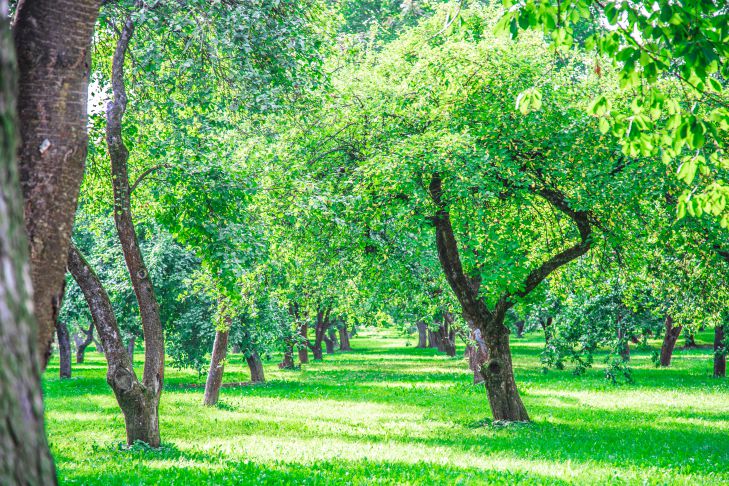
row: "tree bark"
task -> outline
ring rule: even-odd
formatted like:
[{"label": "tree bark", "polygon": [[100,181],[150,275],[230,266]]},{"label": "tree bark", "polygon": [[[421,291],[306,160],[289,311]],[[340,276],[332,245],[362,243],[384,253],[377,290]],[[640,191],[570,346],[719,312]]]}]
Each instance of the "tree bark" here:
[{"label": "tree bark", "polygon": [[339,328],[340,346],[340,350],[345,351],[351,351],[352,349],[350,344],[349,335],[346,322],[342,322],[341,326]]},{"label": "tree bark", "polygon": [[308,339],[308,324],[304,323],[300,325],[299,330],[302,342],[298,348],[298,352],[299,360],[301,364],[305,364],[309,362],[308,353],[309,342]]},{"label": "tree bark", "polygon": [[335,350],[335,343],[334,339],[330,336],[325,335],[323,338],[325,343],[326,354],[333,354]]},{"label": "tree bark", "polygon": [[697,345],[695,341],[695,336],[693,332],[689,330],[687,335],[686,338],[684,348],[688,348],[688,349],[697,347]]},{"label": "tree bark", "polygon": [[76,346],[76,363],[81,365],[84,361],[85,353],[86,348],[93,342],[93,332],[94,326],[92,321],[88,331],[82,330],[84,334],[85,338],[81,339],[74,338]]},{"label": "tree bark", "polygon": [[140,250],[131,212],[130,193],[127,166],[129,154],[122,137],[122,120],[128,103],[124,81],[124,62],[129,43],[134,31],[134,25],[131,15],[124,23],[118,39],[113,57],[111,78],[113,98],[107,106],[107,115],[106,138],[111,161],[112,182],[114,195],[114,218],[119,238],[140,312],[145,344],[145,356],[143,376],[143,384],[159,396],[163,387],[164,369],[164,340],[158,304],[151,279]]},{"label": "tree bark", "polygon": [[552,333],[552,329],[553,317],[552,318],[551,316],[546,318],[546,320],[541,320],[541,323],[544,331],[545,343],[546,344],[548,345],[550,341]]},{"label": "tree bark", "polygon": [[443,318],[443,324],[439,329],[441,333],[439,341],[441,343],[442,349],[448,356],[455,357],[456,353],[455,333],[454,324],[455,320],[453,315],[449,312],[445,311]]},{"label": "tree bark", "polygon": [[287,343],[283,356],[282,361],[279,365],[279,369],[293,369],[295,366],[293,355],[293,344]]},{"label": "tree bark", "polygon": [[312,349],[314,360],[323,360],[322,343],[329,324],[329,319],[330,309],[323,310],[320,308],[317,313],[317,316],[315,330],[315,340]]},{"label": "tree bark", "polygon": [[135,344],[135,337],[133,336],[129,338],[127,345],[127,350],[129,357],[130,361],[133,365],[134,360]]},{"label": "tree bark", "polygon": [[92,35],[99,10],[100,0],[25,0],[18,3],[13,30],[18,57],[18,109],[22,142],[18,150],[21,185],[25,204],[25,225],[29,240],[31,273],[34,307],[39,327],[38,340],[42,369],[46,365],[60,307],[68,250],[87,151],[87,99]]},{"label": "tree bark", "polygon": [[227,352],[229,332],[227,328],[225,331],[216,330],[212,353],[211,354],[211,362],[205,388],[204,397],[204,405],[209,406],[215,405],[218,401],[221,386],[223,377],[225,360]]},{"label": "tree bark", "polygon": [[617,332],[618,344],[618,351],[622,359],[626,362],[630,361],[630,352],[629,341],[620,323],[622,318],[619,315],[618,320],[618,328]]},{"label": "tree bark", "polygon": [[665,367],[670,366],[671,361],[676,342],[680,336],[682,329],[682,325],[674,326],[672,316],[668,315],[665,320],[665,334],[661,349],[660,358],[660,366]]},{"label": "tree bark", "polygon": [[417,348],[424,348],[428,347],[427,333],[428,329],[426,324],[422,321],[417,321],[416,325],[418,333],[418,343]]},{"label": "tree bark", "polygon": [[[140,382],[135,374],[127,349],[123,344],[115,315],[109,298],[99,278],[77,249],[71,244],[68,260],[68,269],[82,291],[86,300],[99,336],[103,343],[104,353],[107,363],[107,382],[112,389],[125,418],[127,444],[131,445],[138,441],[144,442],[153,447],[159,447],[160,441],[158,408],[161,388],[156,387],[156,380],[150,383]],[[148,367],[145,362],[145,372]]]},{"label": "tree bark", "polygon": [[722,325],[715,327],[714,346],[714,356],[713,377],[726,377],[726,352],[727,348],[725,338],[726,327]]},{"label": "tree bark", "polygon": [[523,320],[518,320],[515,322],[515,326],[517,333],[517,338],[522,338],[525,326],[525,321]]},{"label": "tree bark", "polygon": [[0,385],[0,484],[10,485],[57,484],[55,470],[45,434],[38,348],[38,324],[33,314],[31,278],[29,268],[28,242],[23,224],[23,197],[19,182],[16,156],[18,139],[16,109],[17,68],[9,23],[7,0],[0,0],[0,269],[0,368],[1,372]]},{"label": "tree bark", "polygon": [[471,333],[470,338],[474,344],[468,344],[466,352],[466,356],[469,360],[469,367],[473,373],[473,384],[479,384],[484,383],[484,376],[481,371],[482,367],[488,360],[488,351],[479,329],[474,329]]},{"label": "tree bark", "polygon": [[59,374],[61,379],[71,378],[71,355],[70,336],[66,323],[59,321],[56,328],[59,348],[59,357],[60,361],[59,370]]},{"label": "tree bark", "polygon": [[261,383],[265,382],[265,380],[263,364],[258,353],[254,351],[251,355],[246,357],[246,361],[248,365],[250,371],[251,377],[251,382],[256,383]]},{"label": "tree bark", "polygon": [[437,336],[428,326],[427,331],[427,347],[430,348],[438,348],[437,340]]}]

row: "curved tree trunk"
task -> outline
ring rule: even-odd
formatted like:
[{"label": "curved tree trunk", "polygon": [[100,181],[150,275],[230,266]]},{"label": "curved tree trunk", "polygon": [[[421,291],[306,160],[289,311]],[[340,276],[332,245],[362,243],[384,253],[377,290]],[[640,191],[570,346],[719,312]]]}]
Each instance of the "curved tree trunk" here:
[{"label": "curved tree trunk", "polygon": [[112,62],[112,86],[113,100],[107,105],[107,115],[106,138],[111,162],[112,182],[114,197],[114,217],[118,235],[140,312],[145,344],[145,355],[143,377],[143,385],[159,398],[163,387],[164,363],[164,340],[158,304],[151,279],[140,250],[132,218],[127,164],[129,153],[122,138],[122,121],[127,105],[127,99],[124,81],[124,62],[129,43],[134,31],[134,25],[131,15],[124,23],[118,39]]},{"label": "curved tree trunk", "polygon": [[308,325],[305,323],[299,327],[299,332],[301,337],[302,343],[298,347],[298,352],[299,360],[301,364],[305,364],[309,362],[308,353],[308,348],[309,344],[308,339]]},{"label": "curved tree trunk", "polygon": [[61,379],[71,378],[71,351],[69,331],[65,322],[59,321],[56,326],[59,349],[59,357],[60,361],[59,370],[59,374]]},{"label": "curved tree trunk", "polygon": [[76,346],[76,363],[81,365],[84,361],[85,351],[88,346],[93,342],[93,334],[94,326],[92,321],[88,331],[82,330],[84,334],[84,338],[77,338],[75,334],[74,339]]},{"label": "curved tree trunk", "polygon": [[17,139],[15,103],[16,89],[16,71],[15,56],[9,26],[7,0],[0,0],[0,269],[0,367],[2,374],[0,381],[0,484],[56,485],[55,469],[45,434],[38,350],[38,326],[32,311],[32,290],[30,282],[28,243],[23,226],[23,198],[18,178],[16,158]]},{"label": "curved tree trunk", "polygon": [[229,331],[227,329],[224,331],[216,330],[212,353],[211,354],[211,362],[206,382],[204,397],[204,405],[209,406],[215,405],[218,401],[221,386],[224,372],[224,367],[227,351]]},{"label": "curved tree trunk", "polygon": [[340,345],[340,350],[345,351],[351,351],[352,349],[350,344],[349,335],[346,322],[343,322],[339,329]]},{"label": "curved tree trunk", "polygon": [[428,332],[427,325],[422,321],[417,321],[416,325],[418,333],[418,343],[417,348],[424,348],[428,347],[427,338],[427,330]]},{"label": "curved tree trunk", "polygon": [[725,338],[725,326],[715,326],[714,347],[714,358],[713,377],[726,377],[726,355],[727,348]]},{"label": "curved tree trunk", "polygon": [[665,334],[660,353],[660,366],[665,367],[670,366],[671,361],[676,342],[680,336],[682,330],[682,326],[673,326],[673,321],[672,316],[668,315],[665,320]]},{"label": "curved tree trunk", "polygon": [[25,0],[18,3],[13,30],[18,57],[18,109],[22,142],[18,152],[21,184],[25,203],[25,223],[30,245],[30,260],[34,307],[39,326],[38,338],[42,369],[46,365],[61,301],[68,250],[87,151],[87,99],[92,36],[101,0]]},{"label": "curved tree trunk", "polygon": [[159,389],[152,388],[139,381],[134,371],[127,349],[123,344],[114,312],[109,297],[98,277],[77,249],[71,244],[68,260],[68,269],[82,291],[86,300],[99,336],[103,344],[105,357],[107,361],[107,381],[114,393],[125,418],[127,444],[131,445],[138,441],[144,442],[153,447],[159,447],[160,443],[158,406],[159,402]]},{"label": "curved tree trunk", "polygon": [[251,355],[246,357],[246,361],[248,365],[250,372],[251,378],[251,382],[256,383],[261,383],[265,382],[265,379],[263,365],[259,355],[255,351],[251,353]]}]

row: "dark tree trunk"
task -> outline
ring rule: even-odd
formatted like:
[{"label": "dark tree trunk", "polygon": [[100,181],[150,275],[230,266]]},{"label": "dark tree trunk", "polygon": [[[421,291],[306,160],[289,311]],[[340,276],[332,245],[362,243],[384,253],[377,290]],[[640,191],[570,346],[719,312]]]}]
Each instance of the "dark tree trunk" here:
[{"label": "dark tree trunk", "polygon": [[449,357],[454,357],[456,353],[455,333],[454,324],[455,320],[453,315],[449,312],[445,311],[444,314],[444,322],[439,329],[440,334],[439,339],[440,347]]},{"label": "dark tree trunk", "polygon": [[697,346],[696,342],[695,341],[695,336],[693,332],[689,330],[686,336],[685,344],[684,347],[687,348],[696,348]]},{"label": "dark tree trunk", "polygon": [[430,348],[438,348],[437,339],[436,333],[434,332],[429,328],[427,328],[427,342],[428,340],[427,347]]},{"label": "dark tree trunk", "polygon": [[424,348],[428,347],[427,339],[428,329],[426,324],[421,321],[417,321],[416,325],[418,333],[418,343],[417,348]]},{"label": "dark tree trunk", "polygon": [[92,338],[94,343],[96,347],[97,352],[98,352],[105,355],[105,353],[103,345],[100,341],[98,341],[94,338]]},{"label": "dark tree trunk", "polygon": [[113,57],[111,78],[113,98],[107,106],[107,117],[106,138],[111,162],[112,182],[114,197],[114,218],[119,238],[140,312],[145,344],[145,356],[143,376],[144,385],[155,392],[158,397],[163,387],[164,363],[164,340],[159,310],[152,282],[142,256],[132,218],[127,164],[129,153],[122,138],[122,121],[127,105],[127,98],[124,81],[124,62],[129,43],[134,31],[134,24],[131,15],[124,23],[119,36]]},{"label": "dark tree trunk", "polygon": [[726,326],[715,326],[714,347],[714,358],[713,377],[726,377],[726,358],[727,350],[725,338],[725,334]]},{"label": "dark tree trunk", "polygon": [[[38,324],[32,313],[28,245],[23,223],[23,199],[18,177],[16,154],[18,137],[16,111],[16,82],[17,68],[9,25],[7,0],[0,0],[0,269],[0,367],[2,374],[0,381],[0,484],[17,485],[56,484],[55,469],[45,435],[38,349]],[[50,340],[46,336],[45,344],[49,345]]]},{"label": "dark tree trunk", "polygon": [[282,361],[279,365],[279,369],[294,369],[295,365],[293,355],[293,345],[289,343],[286,347],[284,351]]},{"label": "dark tree trunk", "polygon": [[467,345],[466,356],[469,360],[469,367],[473,373],[473,384],[479,384],[484,383],[484,376],[481,371],[482,367],[488,360],[488,351],[479,329],[476,329],[471,332],[470,338],[472,342]]},{"label": "dark tree trunk", "polygon": [[25,203],[25,226],[29,238],[31,275],[34,307],[39,327],[39,349],[42,368],[46,365],[61,300],[68,250],[87,151],[87,98],[92,36],[101,0],[27,0],[18,3],[13,31],[18,57],[18,110],[22,143],[18,149],[21,186]]},{"label": "dark tree trunk", "polygon": [[335,345],[334,340],[330,338],[325,336],[324,338],[326,354],[333,354]]},{"label": "dark tree trunk", "polygon": [[349,334],[347,330],[347,324],[343,322],[339,329],[340,345],[340,350],[345,351],[351,351],[351,347],[349,338]]},{"label": "dark tree trunk", "polygon": [[251,382],[256,383],[261,383],[265,382],[263,364],[259,355],[255,351],[250,354],[252,355],[245,357],[250,371],[251,377]]},{"label": "dark tree trunk", "polygon": [[227,352],[229,331],[227,329],[223,331],[216,330],[212,353],[211,354],[211,362],[205,388],[204,397],[204,405],[209,406],[215,405],[218,401],[221,386],[223,377],[225,360]]},{"label": "dark tree trunk", "polygon": [[515,326],[517,333],[517,338],[522,338],[525,326],[525,321],[523,320],[519,320],[515,322]]},{"label": "dark tree trunk", "polygon": [[66,323],[59,321],[56,328],[59,348],[60,370],[59,369],[60,378],[63,379],[71,378],[71,354],[70,335]]},{"label": "dark tree trunk", "polygon": [[93,334],[94,326],[92,321],[88,331],[82,329],[84,337],[83,338],[74,336],[76,347],[76,363],[81,365],[84,361],[85,351],[88,346],[93,342]]},{"label": "dark tree trunk", "polygon": [[133,335],[129,340],[127,344],[127,350],[129,357],[130,361],[133,365],[134,360],[135,344],[135,338]]},{"label": "dark tree trunk", "polygon": [[551,316],[546,318],[546,320],[541,320],[541,324],[543,328],[544,332],[545,342],[548,345],[551,339],[552,334],[552,330],[553,316],[552,318]]},{"label": "dark tree trunk", "polygon": [[620,324],[620,318],[618,318],[618,328],[617,332],[618,344],[618,351],[623,361],[628,362],[630,359],[630,352],[629,341],[625,334],[625,332],[622,328]]},{"label": "dark tree trunk", "polygon": [[315,360],[323,360],[322,343],[324,339],[326,331],[329,325],[329,319],[330,309],[322,310],[321,307],[317,313],[317,317],[315,331],[315,340],[312,349]]},{"label": "dark tree trunk", "polygon": [[445,341],[444,337],[446,334],[445,326],[442,323],[434,333],[435,340],[437,347],[437,349],[442,352],[445,352]]},{"label": "dark tree trunk", "polygon": [[680,336],[682,329],[682,325],[674,326],[672,316],[668,315],[665,320],[665,334],[661,349],[660,358],[660,366],[665,367],[670,366],[671,361],[676,342]]},{"label": "dark tree trunk", "polygon": [[309,362],[308,353],[309,342],[308,339],[308,325],[305,323],[299,327],[299,331],[301,338],[302,343],[298,347],[298,352],[299,360],[301,364],[305,364]]},{"label": "dark tree trunk", "polygon": [[[114,392],[118,403],[124,414],[126,428],[127,444],[131,445],[138,441],[144,442],[153,447],[159,447],[160,443],[158,406],[161,390],[156,380],[140,382],[135,374],[127,349],[122,343],[121,336],[110,300],[98,277],[77,249],[71,244],[68,260],[68,269],[82,291],[86,300],[99,336],[103,344],[105,357],[107,361],[107,382]],[[145,361],[145,376],[148,365]]]}]

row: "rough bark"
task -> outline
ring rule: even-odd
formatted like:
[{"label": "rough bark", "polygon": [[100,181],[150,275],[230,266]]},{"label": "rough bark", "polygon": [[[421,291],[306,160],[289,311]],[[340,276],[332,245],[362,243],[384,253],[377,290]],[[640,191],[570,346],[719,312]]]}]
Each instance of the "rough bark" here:
[{"label": "rough bark", "polygon": [[509,331],[504,324],[505,313],[513,304],[513,297],[524,297],[534,290],[551,272],[586,253],[590,249],[592,238],[592,227],[586,212],[573,210],[567,202],[567,196],[556,190],[531,184],[528,188],[532,193],[545,199],[548,203],[571,219],[579,232],[579,241],[543,262],[528,274],[518,292],[501,294],[493,309],[488,307],[479,293],[480,278],[466,275],[461,262],[458,246],[452,226],[447,203],[444,199],[442,180],[438,173],[433,173],[429,186],[430,196],[437,209],[432,219],[435,229],[438,257],[447,281],[460,303],[464,319],[481,332],[489,352],[489,360],[482,368],[488,397],[494,420],[499,421],[529,421],[528,415],[516,388],[509,344]]},{"label": "rough bark", "polygon": [[471,331],[470,339],[473,344],[469,343],[466,349],[466,356],[469,360],[469,367],[473,373],[473,384],[479,384],[484,383],[484,378],[481,372],[482,367],[488,360],[488,350],[482,337],[479,329],[475,329]]},{"label": "rough bark", "polygon": [[444,337],[446,333],[445,327],[442,323],[438,328],[438,329],[434,331],[434,335],[435,341],[438,351],[445,352],[445,346]]},{"label": "rough bark", "polygon": [[59,321],[56,327],[59,350],[59,358],[60,362],[59,367],[59,375],[61,379],[71,378],[71,349],[69,332],[66,323]]},{"label": "rough bark", "polygon": [[665,333],[660,354],[660,366],[665,367],[670,366],[671,361],[676,342],[680,336],[682,329],[682,325],[674,326],[672,316],[668,315],[665,320]]},{"label": "rough bark", "polygon": [[211,354],[211,361],[206,383],[204,395],[204,405],[209,406],[215,405],[218,401],[221,386],[224,372],[224,367],[228,344],[229,332],[227,328],[225,331],[216,330],[212,353]]},{"label": "rough bark", "polygon": [[714,356],[713,377],[726,377],[726,345],[725,336],[726,326],[715,326],[714,347]]},{"label": "rough bark", "polygon": [[427,347],[430,348],[438,348],[437,337],[433,331],[429,328],[427,328]]},{"label": "rough bark", "polygon": [[302,343],[298,346],[298,352],[299,360],[301,364],[305,364],[309,362],[308,353],[309,342],[308,339],[308,326],[305,322],[299,326],[299,331],[301,338]]},{"label": "rough bark", "polygon": [[93,334],[94,326],[92,321],[89,327],[88,331],[81,329],[83,333],[83,337],[75,334],[74,339],[76,346],[76,363],[81,365],[84,361],[85,353],[86,348],[93,342]]},{"label": "rough bark", "polygon": [[350,343],[349,335],[346,322],[343,322],[339,328],[340,346],[340,350],[345,351],[351,351],[352,349]]},{"label": "rough bark", "polygon": [[335,343],[334,338],[333,340],[331,336],[327,336],[326,333],[323,338],[325,345],[326,354],[333,354],[335,350]]},{"label": "rough bark", "polygon": [[127,98],[124,80],[124,62],[129,43],[134,31],[133,19],[129,17],[124,23],[117,42],[112,62],[112,74],[111,79],[113,99],[107,104],[107,115],[106,138],[111,162],[112,182],[114,197],[114,218],[124,257],[140,312],[145,344],[145,356],[143,376],[143,384],[159,396],[163,387],[164,363],[164,339],[158,305],[150,276],[142,256],[132,218],[130,198],[130,189],[127,165],[129,154],[122,137],[122,122],[127,104]]},{"label": "rough bark", "polygon": [[256,383],[261,383],[265,382],[265,378],[264,373],[263,364],[258,353],[254,351],[249,355],[251,356],[246,356],[246,361],[248,365],[250,372],[251,378],[251,382]]},{"label": "rough bark", "polygon": [[161,390],[154,381],[148,384],[139,381],[134,371],[127,349],[123,344],[115,315],[109,298],[99,278],[77,249],[71,244],[68,260],[68,269],[82,291],[85,298],[98,334],[102,342],[107,363],[107,382],[112,389],[125,418],[126,433],[128,446],[140,440],[154,447],[159,447],[160,443],[158,406]]},{"label": "rough bark", "polygon": [[136,338],[133,336],[129,338],[127,345],[127,350],[129,357],[129,358],[132,363],[134,362],[135,342]]},{"label": "rough bark", "polygon": [[92,36],[100,4],[100,0],[26,0],[18,3],[13,31],[18,57],[18,110],[22,142],[18,150],[21,186],[24,198],[25,226],[29,239],[34,308],[38,321],[38,340],[42,369],[46,366],[61,300],[68,250],[87,151],[87,98]]},{"label": "rough bark", "polygon": [[29,264],[28,245],[23,222],[23,199],[18,176],[16,155],[18,138],[17,133],[16,103],[17,69],[9,24],[7,0],[0,0],[0,269],[0,331],[0,484],[16,485],[35,484],[56,484],[55,470],[45,435],[38,349],[38,324],[32,312],[32,291]]},{"label": "rough bark", "polygon": [[427,333],[428,329],[426,324],[421,321],[417,321],[416,325],[418,333],[418,343],[417,348],[424,348],[428,347]]}]

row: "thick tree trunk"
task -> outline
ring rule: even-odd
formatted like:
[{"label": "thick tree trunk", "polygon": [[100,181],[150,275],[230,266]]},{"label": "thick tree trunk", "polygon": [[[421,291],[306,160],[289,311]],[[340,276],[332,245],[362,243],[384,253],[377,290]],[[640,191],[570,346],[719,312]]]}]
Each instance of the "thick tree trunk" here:
[{"label": "thick tree trunk", "polygon": [[713,377],[726,377],[726,352],[727,348],[725,338],[725,334],[726,326],[715,326],[714,347],[714,358]]},{"label": "thick tree trunk", "polygon": [[13,31],[18,57],[18,109],[22,142],[18,149],[21,185],[25,203],[25,225],[29,239],[34,308],[39,324],[39,347],[42,369],[46,364],[61,300],[68,250],[87,151],[87,98],[92,36],[101,0],[26,0],[18,3]]},{"label": "thick tree trunk", "polygon": [[668,315],[665,320],[665,334],[661,349],[660,358],[660,366],[665,367],[670,366],[671,361],[676,342],[680,336],[682,330],[682,326],[673,326],[673,321],[672,316]]},{"label": "thick tree trunk", "polygon": [[71,378],[71,356],[70,335],[66,323],[59,321],[56,326],[59,349],[60,366],[59,373],[61,379]]},{"label": "thick tree trunk", "polygon": [[85,351],[88,346],[93,342],[93,334],[94,326],[92,321],[88,331],[82,330],[84,337],[82,338],[74,336],[74,340],[76,345],[76,363],[81,365],[84,361]]},{"label": "thick tree trunk", "polygon": [[418,333],[418,343],[417,348],[424,348],[428,347],[428,341],[427,337],[428,331],[427,325],[421,321],[417,321],[416,325]]},{"label": "thick tree trunk", "polygon": [[[110,300],[98,277],[77,249],[71,244],[68,260],[68,269],[83,292],[99,336],[103,343],[104,352],[107,363],[107,381],[114,393],[125,418],[127,444],[131,445],[138,441],[144,442],[153,447],[159,447],[160,443],[158,408],[161,388],[156,386],[157,382],[153,381],[149,384],[139,381],[134,371],[127,349],[122,343],[121,336]],[[148,367],[145,362],[145,372]]]},{"label": "thick tree trunk", "polygon": [[130,360],[133,364],[134,360],[135,342],[135,338],[133,335],[128,341],[127,346],[127,350],[129,357]]},{"label": "thick tree trunk", "polygon": [[0,484],[17,485],[36,485],[56,484],[55,470],[45,435],[38,350],[38,326],[32,311],[32,292],[29,268],[28,243],[23,226],[23,199],[18,178],[16,158],[17,139],[15,103],[17,69],[9,26],[7,0],[0,0],[0,269],[0,394]]},{"label": "thick tree trunk", "polygon": [[263,365],[259,355],[255,351],[251,353],[251,355],[246,357],[246,361],[248,365],[250,372],[251,378],[251,382],[256,383],[261,383],[265,382],[265,379]]},{"label": "thick tree trunk", "polygon": [[326,354],[333,354],[335,350],[335,341],[329,336],[325,335],[323,339],[324,339],[325,344]]},{"label": "thick tree trunk", "polygon": [[482,367],[488,360],[488,351],[479,329],[476,329],[471,332],[470,338],[473,344],[468,344],[466,351],[466,356],[469,360],[469,367],[473,373],[473,384],[479,384],[484,383],[484,376],[481,371]]},{"label": "thick tree trunk", "polygon": [[112,182],[114,197],[114,216],[116,227],[133,288],[139,307],[145,343],[145,356],[143,376],[143,384],[158,396],[163,387],[164,363],[164,340],[159,310],[152,282],[142,256],[132,218],[127,164],[129,153],[122,138],[122,121],[127,105],[127,98],[124,81],[124,62],[129,43],[134,31],[134,25],[131,15],[124,23],[118,39],[112,62],[112,86],[113,100],[107,105],[107,116],[106,139],[111,161]]},{"label": "thick tree trunk", "polygon": [[305,364],[309,362],[308,353],[308,348],[309,344],[308,339],[308,325],[304,323],[299,327],[299,331],[301,338],[302,343],[298,347],[298,352],[299,360],[301,364]]},{"label": "thick tree trunk", "polygon": [[347,330],[347,323],[343,323],[339,328],[340,346],[340,350],[345,351],[351,351],[351,347],[349,338],[349,334]]},{"label": "thick tree trunk", "polygon": [[221,386],[223,377],[225,360],[227,352],[229,331],[227,329],[224,331],[216,330],[212,353],[211,354],[211,362],[205,388],[204,397],[204,405],[209,406],[215,405],[218,401]]}]

